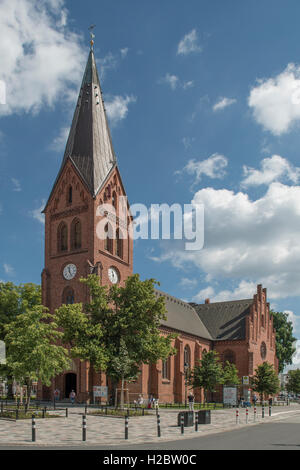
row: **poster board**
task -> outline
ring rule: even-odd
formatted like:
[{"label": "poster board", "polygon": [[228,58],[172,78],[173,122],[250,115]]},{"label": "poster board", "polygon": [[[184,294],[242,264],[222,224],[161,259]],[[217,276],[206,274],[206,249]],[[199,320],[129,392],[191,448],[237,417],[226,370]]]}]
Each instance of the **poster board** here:
[{"label": "poster board", "polygon": [[223,403],[229,405],[236,406],[237,404],[237,387],[228,387],[224,386],[223,389]]}]

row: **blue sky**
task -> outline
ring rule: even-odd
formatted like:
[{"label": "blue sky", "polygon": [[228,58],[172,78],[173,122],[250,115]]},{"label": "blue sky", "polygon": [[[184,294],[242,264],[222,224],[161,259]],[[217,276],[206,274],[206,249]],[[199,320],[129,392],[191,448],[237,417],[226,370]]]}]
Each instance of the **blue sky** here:
[{"label": "blue sky", "polygon": [[3,0],[0,4],[0,81],[6,85],[6,104],[0,104],[0,279],[16,282],[39,282],[43,264],[43,219],[40,213],[51,189],[59,168],[89,48],[89,24],[96,24],[95,53],[118,162],[130,202],[150,205],[155,203],[188,204],[193,200],[205,204],[205,247],[199,252],[186,252],[177,241],[139,240],[135,242],[134,269],[144,278],[153,277],[160,281],[162,290],[186,300],[203,302],[209,296],[212,301],[252,297],[259,282],[266,286],[273,309],[289,312],[296,336],[300,339],[300,249],[299,240],[300,218],[299,158],[300,138],[300,34],[299,27],[300,3],[295,0],[234,1],[170,0],[87,0],[83,3],[78,0]]}]

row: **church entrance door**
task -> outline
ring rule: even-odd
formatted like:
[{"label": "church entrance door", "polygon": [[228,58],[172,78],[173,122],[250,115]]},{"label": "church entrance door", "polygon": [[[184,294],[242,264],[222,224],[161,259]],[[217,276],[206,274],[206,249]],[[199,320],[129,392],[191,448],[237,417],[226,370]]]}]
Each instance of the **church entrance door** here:
[{"label": "church entrance door", "polygon": [[72,390],[74,390],[76,394],[77,390],[76,391],[77,382],[77,378],[75,373],[68,373],[66,374],[65,375],[65,398],[69,398],[69,396]]}]

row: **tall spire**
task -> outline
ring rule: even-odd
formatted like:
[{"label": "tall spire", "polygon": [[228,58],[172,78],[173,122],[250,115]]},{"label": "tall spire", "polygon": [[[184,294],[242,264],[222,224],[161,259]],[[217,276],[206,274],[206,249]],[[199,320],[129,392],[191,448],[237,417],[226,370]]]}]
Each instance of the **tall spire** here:
[{"label": "tall spire", "polygon": [[93,39],[94,35],[91,32],[91,46],[88,58],[70,131],[65,151],[61,169],[62,170],[68,158],[71,160],[80,174],[93,196],[97,194],[106,178],[116,163],[116,158],[113,147],[101,90],[100,82],[96,65],[93,48]]}]

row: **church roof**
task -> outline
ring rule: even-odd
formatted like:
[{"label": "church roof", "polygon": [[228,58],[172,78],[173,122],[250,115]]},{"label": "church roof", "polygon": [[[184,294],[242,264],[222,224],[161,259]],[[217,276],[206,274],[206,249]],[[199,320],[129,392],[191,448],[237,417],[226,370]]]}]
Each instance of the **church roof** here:
[{"label": "church roof", "polygon": [[90,191],[93,197],[96,195],[112,169],[116,164],[116,158],[113,147],[104,104],[102,97],[102,92],[93,50],[91,47],[82,82],[64,155],[61,167],[55,182],[54,187],[68,159],[70,159]]},{"label": "church roof", "polygon": [[253,299],[243,299],[245,300],[240,300],[202,304],[190,303],[197,313],[200,319],[206,327],[214,340],[236,340],[245,338],[246,328],[245,320],[250,311],[250,307],[253,303]]},{"label": "church roof", "polygon": [[192,306],[185,302],[161,291],[155,288],[156,295],[160,296],[164,296],[165,300],[167,320],[163,320],[160,325],[164,326],[169,327],[178,331],[182,331],[202,338],[211,340],[213,339],[211,335],[206,327],[197,314],[195,310]]}]

